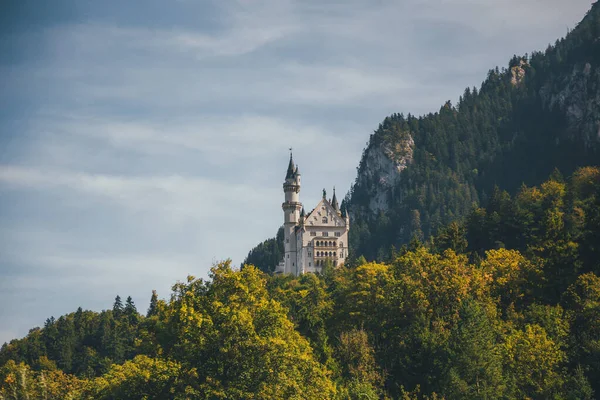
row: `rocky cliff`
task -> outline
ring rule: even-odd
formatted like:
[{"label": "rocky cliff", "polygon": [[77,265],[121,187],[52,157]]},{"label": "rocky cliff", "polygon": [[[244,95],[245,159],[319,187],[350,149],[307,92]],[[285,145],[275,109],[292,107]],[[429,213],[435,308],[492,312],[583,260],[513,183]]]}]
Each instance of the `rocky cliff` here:
[{"label": "rocky cliff", "polygon": [[399,135],[390,135],[384,136],[381,142],[373,141],[364,152],[356,184],[369,189],[369,194],[368,211],[374,214],[387,211],[389,207],[389,202],[394,190],[400,180],[401,172],[411,164],[413,160],[414,141],[409,132],[399,132]]}]

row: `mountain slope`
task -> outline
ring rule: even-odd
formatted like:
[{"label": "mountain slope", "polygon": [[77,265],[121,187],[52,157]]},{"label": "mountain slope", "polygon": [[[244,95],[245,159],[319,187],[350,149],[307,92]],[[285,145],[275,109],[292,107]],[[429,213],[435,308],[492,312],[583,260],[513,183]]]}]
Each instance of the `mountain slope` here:
[{"label": "mountain slope", "polygon": [[585,17],[571,33],[542,52],[513,58],[507,68],[491,70],[479,90],[467,88],[455,106],[448,102],[436,113],[420,117],[395,114],[385,119],[371,137],[360,163],[356,180],[344,203],[353,218],[350,242],[355,254],[371,259],[386,259],[392,249],[415,238],[424,239],[435,233],[444,224],[462,217],[477,203],[485,203],[495,186],[514,192],[524,183],[530,185],[538,184],[556,168],[569,175],[579,166],[598,163],[600,159],[600,6],[596,2]]}]

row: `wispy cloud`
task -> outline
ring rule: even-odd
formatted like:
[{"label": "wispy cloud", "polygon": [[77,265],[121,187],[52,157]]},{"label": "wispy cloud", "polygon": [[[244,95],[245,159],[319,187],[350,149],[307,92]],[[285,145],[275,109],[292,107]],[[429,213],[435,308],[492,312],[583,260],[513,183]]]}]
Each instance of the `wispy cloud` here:
[{"label": "wispy cloud", "polygon": [[27,168],[3,165],[0,169],[0,182],[6,185],[31,188],[38,190],[53,189],[63,191],[68,190],[104,198],[118,203],[135,211],[160,212],[165,219],[176,221],[186,221],[187,219],[220,218],[231,216],[231,210],[242,199],[249,204],[258,205],[266,196],[275,197],[279,193],[265,188],[258,192],[248,185],[224,183],[204,178],[192,178],[179,176],[149,177],[128,177],[97,174],[77,173],[67,171]]}]

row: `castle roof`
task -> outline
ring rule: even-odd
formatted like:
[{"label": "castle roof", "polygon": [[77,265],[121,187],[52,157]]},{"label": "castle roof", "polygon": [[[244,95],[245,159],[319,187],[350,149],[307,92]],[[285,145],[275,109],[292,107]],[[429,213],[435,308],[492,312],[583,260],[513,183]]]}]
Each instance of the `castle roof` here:
[{"label": "castle roof", "polygon": [[340,211],[339,205],[337,200],[335,190],[335,186],[333,189],[333,197],[331,201],[331,204],[334,209],[336,212]]},{"label": "castle roof", "polygon": [[290,151],[290,159],[286,175],[285,179],[290,179],[294,178],[296,171],[292,156],[292,154]]},{"label": "castle roof", "polygon": [[[322,198],[315,208],[311,210],[307,215],[306,213],[305,221],[309,221],[311,217],[314,217],[314,213],[319,211],[321,209],[321,205],[334,211],[334,218],[338,220],[341,225],[337,226],[341,226],[346,224],[345,218],[341,218],[340,214],[338,213],[339,205],[337,209],[332,204],[334,199],[328,200],[326,198]],[[321,222],[316,222],[314,226],[322,226]],[[336,202],[337,205],[337,199]]]}]

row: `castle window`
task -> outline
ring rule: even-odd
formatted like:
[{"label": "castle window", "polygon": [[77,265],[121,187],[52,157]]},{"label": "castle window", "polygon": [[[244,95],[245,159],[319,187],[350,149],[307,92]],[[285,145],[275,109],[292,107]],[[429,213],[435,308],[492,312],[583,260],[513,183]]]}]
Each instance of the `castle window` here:
[{"label": "castle window", "polygon": [[339,245],[339,247],[343,247],[343,242],[340,242]]},{"label": "castle window", "polygon": [[324,237],[328,237],[328,232],[323,232],[322,235]]},{"label": "castle window", "polygon": [[337,266],[337,261],[334,261],[333,263],[334,267]]},{"label": "castle window", "polygon": [[289,254],[287,254],[287,258],[289,259]]},{"label": "castle window", "polygon": [[338,237],[342,236],[341,235],[341,233],[339,232],[335,232],[335,236]]},{"label": "castle window", "polygon": [[333,256],[336,257],[336,252],[333,252]]},{"label": "castle window", "polygon": [[316,236],[316,232],[312,231],[310,232],[310,236]]},{"label": "castle window", "polygon": [[289,238],[287,238],[286,241],[286,243],[289,243]]},{"label": "castle window", "polygon": [[322,220],[323,223],[327,223],[328,222],[328,218],[327,217],[323,217]]},{"label": "castle window", "polygon": [[329,257],[333,256],[332,255],[332,252],[329,252]]},{"label": "castle window", "polygon": [[309,268],[311,266],[311,262],[309,262]]},{"label": "castle window", "polygon": [[329,244],[330,247],[334,247],[332,246],[334,245],[332,241],[330,241]]}]

